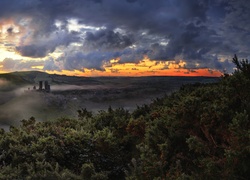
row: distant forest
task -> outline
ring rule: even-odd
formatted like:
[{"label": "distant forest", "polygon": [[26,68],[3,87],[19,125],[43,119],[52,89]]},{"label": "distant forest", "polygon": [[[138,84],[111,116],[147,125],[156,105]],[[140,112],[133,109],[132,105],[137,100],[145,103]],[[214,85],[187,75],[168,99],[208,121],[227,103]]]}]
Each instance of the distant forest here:
[{"label": "distant forest", "polygon": [[125,179],[129,180],[180,179],[249,179],[250,165],[250,124],[249,120],[250,110],[250,63],[246,60],[239,60],[236,55],[233,59],[236,69],[233,74],[224,74],[219,82],[203,84],[199,83],[184,85],[177,91],[162,98],[155,99],[151,104],[138,107],[132,113],[121,108],[115,109],[110,108],[106,111],[100,111],[96,115],[84,109],[78,110],[78,118],[74,119],[63,118],[47,122],[37,122],[34,117],[23,121],[19,128],[11,126],[9,132],[0,131],[0,179],[101,179]]}]

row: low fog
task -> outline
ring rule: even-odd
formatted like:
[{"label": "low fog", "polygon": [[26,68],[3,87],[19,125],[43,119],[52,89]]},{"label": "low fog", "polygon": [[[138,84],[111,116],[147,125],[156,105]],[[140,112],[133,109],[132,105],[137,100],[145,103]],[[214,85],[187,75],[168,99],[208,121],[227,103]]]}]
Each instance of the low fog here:
[{"label": "low fog", "polygon": [[[71,84],[63,85],[51,85],[51,93],[40,92],[31,89],[34,87],[32,85],[28,86],[18,87],[13,88],[7,81],[2,81],[0,92],[0,126],[7,131],[10,125],[19,125],[22,119],[28,119],[33,116],[38,121],[52,121],[61,117],[77,118],[77,110],[84,108],[95,113],[101,110],[105,110],[109,107],[116,108],[124,108],[128,110],[133,110],[139,105],[150,103],[153,97],[144,98],[139,96],[138,89],[131,86],[122,87],[113,85],[69,85]],[[3,89],[3,83],[5,86]]]},{"label": "low fog", "polygon": [[1,79],[0,77],[0,91],[8,91],[14,89],[14,85],[10,82],[4,79]]},{"label": "low fog", "polygon": [[[34,86],[24,86],[19,88],[11,86],[9,82],[5,81],[1,81],[0,98],[0,126],[7,130],[10,125],[19,125],[22,119],[28,119],[31,117],[35,117],[39,121],[52,121],[57,118],[64,117],[74,118],[77,117],[77,110],[82,108],[86,108],[91,111],[96,112],[100,110],[106,109],[110,106],[115,107],[123,107],[131,110],[132,103],[126,102],[120,98],[118,98],[116,94],[119,93],[114,90],[109,86],[101,85],[87,85],[83,86],[75,85],[53,85],[51,93],[39,92],[31,89]],[[135,108],[136,106],[136,102],[133,102]]]},{"label": "low fog", "polygon": [[8,81],[4,79],[0,79],[0,88],[2,88],[10,84],[9,83]]},{"label": "low fog", "polygon": [[99,89],[106,89],[109,87],[102,85],[87,85],[83,86],[77,85],[54,85],[53,87],[53,91],[63,91],[78,90],[84,90]]},{"label": "low fog", "polygon": [[69,101],[68,97],[64,97],[63,95],[54,95],[51,93],[47,93],[28,90],[29,85],[24,87],[18,88],[7,92],[2,90],[0,93],[0,125],[16,125],[20,124],[20,120],[29,118],[33,116],[39,121],[43,121],[52,120],[53,118],[57,118],[68,114],[73,115],[70,110],[67,106],[69,106]]}]

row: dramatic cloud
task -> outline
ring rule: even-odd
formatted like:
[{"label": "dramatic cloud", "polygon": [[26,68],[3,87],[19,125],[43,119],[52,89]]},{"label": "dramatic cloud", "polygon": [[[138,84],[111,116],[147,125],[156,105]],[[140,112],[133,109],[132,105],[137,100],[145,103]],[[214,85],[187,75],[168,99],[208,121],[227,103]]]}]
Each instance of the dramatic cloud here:
[{"label": "dramatic cloud", "polygon": [[99,53],[98,51],[93,51],[93,52],[85,54],[86,53],[78,52],[74,53],[70,53],[65,56],[63,56],[57,60],[63,62],[64,66],[63,69],[70,70],[74,70],[74,69],[83,71],[84,68],[92,69],[103,70],[102,67],[102,65],[104,62],[114,58],[118,57],[118,53],[117,56],[115,53],[109,52],[103,52]]},{"label": "dramatic cloud", "polygon": [[56,32],[47,37],[39,37],[39,40],[36,41],[36,44],[21,45],[21,46],[16,47],[16,50],[23,56],[33,57],[35,58],[40,57],[44,57],[50,53],[54,52],[56,48],[56,47],[63,46],[67,46],[72,42],[77,42],[76,35],[76,33],[58,32]]},{"label": "dramatic cloud", "polygon": [[123,49],[131,45],[132,45],[132,41],[128,36],[120,34],[119,32],[113,32],[115,31],[104,29],[106,30],[102,30],[95,32],[97,33],[87,32],[86,35],[85,42],[85,46],[91,50],[95,49],[106,50],[116,50]]},{"label": "dramatic cloud", "polygon": [[[161,0],[154,1],[150,0],[76,0],[72,1],[64,0],[0,0],[0,20],[11,19],[19,29],[18,33],[19,37],[19,42],[15,44],[16,50],[23,56],[35,58],[45,57],[54,52],[60,47],[64,53],[62,56],[46,62],[44,69],[52,70],[56,70],[64,68],[70,70],[87,68],[102,69],[102,65],[111,58],[120,58],[120,63],[131,62],[137,62],[146,56],[153,60],[164,61],[175,60],[177,61],[183,59],[186,63],[186,68],[215,68],[220,70],[232,68],[227,59],[231,58],[235,53],[242,57],[249,57],[250,35],[249,33],[250,29],[249,19],[250,15],[250,1],[246,0]],[[5,30],[11,37],[14,31],[14,27],[10,26]]]}]

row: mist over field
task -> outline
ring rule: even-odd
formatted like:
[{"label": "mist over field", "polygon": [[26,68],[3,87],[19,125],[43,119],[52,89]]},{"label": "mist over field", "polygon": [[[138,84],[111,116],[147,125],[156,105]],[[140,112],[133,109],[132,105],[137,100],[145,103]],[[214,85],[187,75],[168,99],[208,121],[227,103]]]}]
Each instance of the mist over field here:
[{"label": "mist over field", "polygon": [[38,80],[41,80],[36,73],[29,73],[27,74],[17,74],[17,77],[21,78],[25,83],[18,84],[12,82],[16,77],[12,78],[10,82],[7,77],[0,79],[0,121],[1,127],[8,129],[8,125],[18,125],[22,119],[27,119],[34,116],[39,121],[52,121],[61,117],[77,117],[77,110],[84,108],[95,113],[101,110],[107,110],[108,107],[117,108],[123,108],[132,111],[138,106],[151,103],[155,99],[175,91],[183,84],[199,82],[214,82],[218,78],[196,77],[113,77],[107,77],[85,78],[74,77],[54,75],[47,76],[45,79],[50,79],[51,93],[39,92],[33,89],[34,85],[38,90]]},{"label": "mist over field", "polygon": [[8,85],[9,82],[4,79],[0,79],[0,88],[1,88]]}]

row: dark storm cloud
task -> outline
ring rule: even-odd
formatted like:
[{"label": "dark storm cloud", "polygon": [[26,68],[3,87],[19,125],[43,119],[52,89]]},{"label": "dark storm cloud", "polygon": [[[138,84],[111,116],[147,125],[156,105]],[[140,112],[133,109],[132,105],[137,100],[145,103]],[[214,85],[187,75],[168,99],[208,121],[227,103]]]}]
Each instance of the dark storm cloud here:
[{"label": "dark storm cloud", "polygon": [[94,33],[90,32],[88,32],[86,33],[85,44],[86,47],[92,49],[108,50],[112,50],[123,49],[131,45],[132,45],[132,41],[128,36],[120,34],[119,32],[115,32],[111,30],[105,29],[104,30],[100,30]]},{"label": "dark storm cloud", "polygon": [[132,3],[136,2],[138,0],[126,0],[127,2]]},{"label": "dark storm cloud", "polygon": [[83,68],[102,70],[104,70],[103,67],[103,63],[110,60],[111,59],[116,58],[120,56],[120,54],[115,52],[102,52],[94,51],[89,53],[79,52],[71,52],[64,55],[57,60],[57,61],[62,62],[64,66],[63,69],[70,70],[83,70]]},{"label": "dark storm cloud", "polygon": [[234,50],[234,52],[243,56],[249,56],[250,36],[250,26],[249,22],[250,12],[250,1],[246,0],[237,1],[235,0],[231,0],[227,9],[227,13],[224,20],[223,27],[223,35],[221,32],[222,39],[226,41],[224,43],[227,48],[226,50],[230,49]]},{"label": "dark storm cloud", "polygon": [[[175,56],[175,54],[172,50],[171,53],[172,54],[167,53],[167,49],[166,46],[163,46],[158,43],[155,43],[151,45],[150,50],[147,55],[149,55],[147,56],[151,59],[158,60],[164,60],[169,59],[173,60]],[[173,54],[174,53],[174,55],[170,55]]]},{"label": "dark storm cloud", "polygon": [[10,35],[13,31],[13,28],[11,27],[7,29],[7,31]]},{"label": "dark storm cloud", "polygon": [[56,47],[63,45],[63,46],[67,46],[72,42],[77,42],[76,35],[75,33],[70,33],[62,31],[63,32],[57,32],[49,37],[46,38],[48,39],[42,39],[38,41],[36,41],[36,44],[23,45],[21,46],[16,47],[16,51],[17,51],[23,56],[38,58],[39,57],[44,57],[49,53],[51,53],[55,51]]},{"label": "dark storm cloud", "polygon": [[[77,35],[78,39],[82,39],[82,44],[90,51],[87,55],[82,52],[74,53],[65,57],[64,64],[65,68],[70,69],[81,67],[101,67],[102,62],[110,57],[116,57],[117,53],[122,56],[123,62],[131,61],[134,57],[134,61],[138,61],[138,58],[147,55],[152,59],[163,60],[184,59],[190,67],[197,63],[220,68],[226,64],[220,61],[220,57],[228,58],[236,53],[242,56],[249,56],[250,36],[249,30],[250,4],[249,0],[175,0],[119,0],[76,0],[72,1],[64,0],[11,0],[0,0],[0,18],[9,17],[14,17],[18,20],[21,16],[30,17],[33,19],[30,25],[34,29],[33,40],[28,44],[17,48],[24,56],[38,57],[42,57],[55,50],[55,47],[66,44],[62,42],[52,45],[51,41],[47,40],[47,45],[43,44],[39,44],[39,37],[44,37],[40,35],[49,35],[59,29],[54,24],[57,19],[65,24],[61,27],[65,30],[68,24],[68,20],[72,18],[76,18],[80,24],[96,27],[105,27],[106,29],[89,31],[84,37],[81,33]],[[133,51],[127,50],[130,45],[135,45]],[[123,33],[113,31],[116,29],[122,29]],[[136,56],[134,52],[143,52]],[[78,41],[75,39],[69,42]]]},{"label": "dark storm cloud", "polygon": [[137,63],[144,58],[144,57],[148,50],[146,50],[143,48],[138,48],[134,49],[130,48],[129,48],[125,49],[125,50],[121,52],[120,59],[119,63]]},{"label": "dark storm cloud", "polygon": [[[47,46],[39,46],[34,44],[30,44],[32,45],[20,46],[15,49],[23,56],[34,57],[43,57],[47,55],[50,51],[51,50],[45,47]],[[54,51],[54,49],[50,49],[53,51]]]},{"label": "dark storm cloud", "polygon": [[94,2],[98,3],[102,3],[104,1],[102,0],[91,0]]}]

